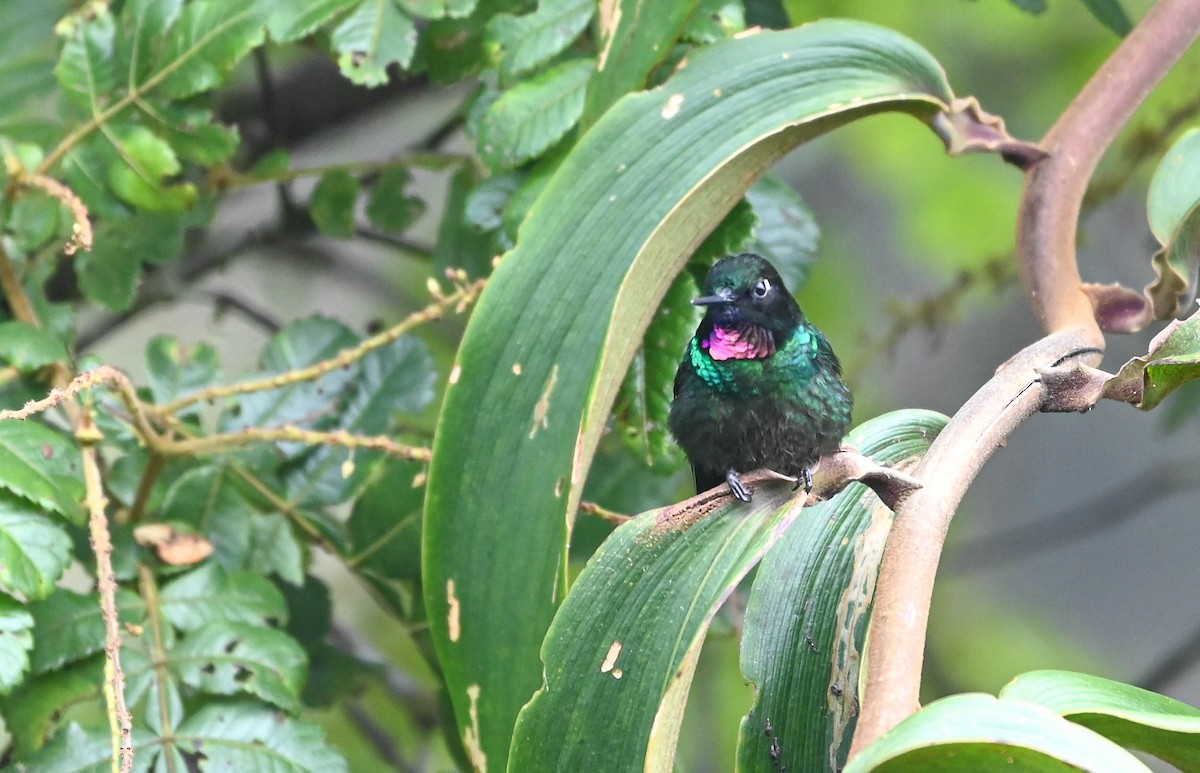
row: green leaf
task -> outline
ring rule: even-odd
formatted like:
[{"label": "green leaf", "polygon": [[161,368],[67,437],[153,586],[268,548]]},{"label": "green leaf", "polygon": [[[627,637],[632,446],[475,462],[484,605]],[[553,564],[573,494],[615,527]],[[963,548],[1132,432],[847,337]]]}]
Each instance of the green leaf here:
[{"label": "green leaf", "polygon": [[[111,770],[114,754],[112,733],[107,725],[85,729],[75,722],[71,722],[66,728],[57,733],[50,743],[33,755],[24,760],[18,770],[42,773],[105,773]],[[135,750],[149,750],[153,737],[139,723],[133,726],[133,742]],[[181,764],[177,769],[184,769]]]},{"label": "green leaf", "polygon": [[285,0],[281,2],[275,2],[267,21],[267,29],[273,40],[279,43],[291,42],[306,37],[326,24],[344,10],[355,4],[359,0]]},{"label": "green leaf", "polygon": [[1123,746],[1151,754],[1186,772],[1200,770],[1200,710],[1177,700],[1130,685],[1080,673],[1044,670],[1020,674],[1000,692],[1001,700],[1022,700],[1038,704]]},{"label": "green leaf", "polygon": [[99,6],[93,16],[86,18],[81,14],[70,17],[62,32],[65,40],[54,74],[63,90],[71,100],[91,113],[99,112],[103,108],[102,99],[116,90],[118,82],[114,61],[115,23],[107,6]]},{"label": "green leaf", "polygon": [[78,255],[75,261],[81,287],[88,299],[101,303],[115,311],[125,310],[132,304],[141,275],[142,261],[162,264],[175,260],[183,251],[184,223],[180,216],[167,213],[144,212],[128,217],[105,218],[97,228],[92,250]]},{"label": "green leaf", "polygon": [[192,631],[214,621],[245,623],[261,626],[277,626],[287,623],[287,606],[282,594],[271,582],[257,574],[249,572],[228,573],[218,564],[207,564],[184,575],[165,586],[160,595],[162,614],[175,626],[185,631]]},{"label": "green leaf", "polygon": [[145,357],[151,395],[155,403],[165,404],[215,384],[219,376],[219,364],[216,350],[206,343],[200,343],[189,349],[184,348],[177,339],[171,336],[162,335],[153,337],[147,346]]},{"label": "green leaf", "polygon": [[362,0],[361,4],[334,30],[331,40],[332,50],[339,55],[338,63],[343,75],[357,85],[373,87],[388,83],[387,67],[394,63],[402,69],[408,69],[416,50],[417,32],[414,20],[397,5],[396,0]]},{"label": "green leaf", "polygon": [[[796,29],[721,42],[702,50],[662,88],[625,97],[588,131],[565,159],[528,214],[516,248],[500,262],[469,321],[440,414],[429,477],[424,538],[424,590],[431,630],[460,729],[477,727],[475,738],[493,767],[504,768],[514,716],[540,682],[542,670],[536,653],[553,613],[568,527],[622,377],[666,289],[701,241],[777,158],[803,141],[853,119],[890,109],[930,120],[953,99],[942,71],[925,50],[898,34],[860,22],[821,21]],[[449,638],[452,598],[465,621],[456,640]],[[663,148],[687,148],[686,154],[663,152]],[[466,688],[480,691],[473,702]]]},{"label": "green leaf", "polygon": [[28,503],[10,494],[0,495],[0,586],[17,592],[28,598],[39,599],[49,595],[71,560],[71,540],[63,530],[37,511]]},{"label": "green leaf", "polygon": [[103,678],[103,656],[97,656],[67,667],[24,680],[11,695],[0,699],[0,713],[4,718],[7,731],[12,734],[14,755],[19,759],[42,746],[56,723],[73,706],[93,701],[99,698]]},{"label": "green leaf", "polygon": [[[294,424],[313,424],[316,417],[327,416],[336,404],[336,399],[357,374],[357,368],[338,368],[316,380],[293,384],[277,389],[240,396],[240,409],[236,417],[230,420],[225,429],[234,431],[250,427],[267,427]],[[359,343],[356,335],[340,322],[325,317],[313,316],[290,323],[272,338],[261,357],[261,375],[273,375],[306,367],[327,359]]]},{"label": "green leaf", "polygon": [[183,0],[129,0],[121,10],[120,21],[123,33],[118,40],[119,54],[116,62],[120,72],[128,73],[131,88],[144,81],[153,74],[153,65],[158,56],[171,29],[178,19],[183,7]]},{"label": "green leaf", "polygon": [[[189,716],[176,730],[174,741],[177,748],[190,754],[203,753],[206,768],[214,770],[245,771],[277,771],[281,773],[338,773],[348,770],[346,762],[340,753],[326,743],[322,729],[317,725],[282,717],[271,708],[251,703],[234,703],[205,706]],[[187,769],[181,764],[177,769]]]},{"label": "green leaf", "polygon": [[595,13],[596,5],[592,0],[540,0],[536,12],[520,16],[504,13],[495,15],[487,23],[486,44],[491,60],[498,63],[501,78],[506,83],[556,57],[575,41],[588,25]]},{"label": "green leaf", "polygon": [[165,77],[157,86],[156,95],[180,101],[223,84],[236,64],[264,40],[263,12],[258,3],[241,0],[197,0],[188,4],[166,38],[162,52],[155,62],[152,74],[141,83],[142,89],[151,78]]},{"label": "green leaf", "polygon": [[[741,659],[744,676],[754,687],[754,701],[738,732],[738,771],[774,773],[779,770],[837,770],[844,764],[855,723],[860,668],[878,567],[893,515],[866,486],[854,484],[834,498],[809,509],[770,552],[759,567],[746,608]],[[853,430],[845,441],[882,465],[893,466],[920,459],[947,421],[945,416],[927,411],[904,409],[871,420]]]},{"label": "green leaf", "polygon": [[1046,0],[1010,0],[1013,4],[1022,10],[1035,15],[1041,14],[1045,12],[1047,8]]},{"label": "green leaf", "polygon": [[[430,355],[422,342],[414,336],[406,336],[372,352],[362,359],[359,372],[352,384],[353,390],[337,419],[338,427],[359,436],[384,434],[391,426],[393,413],[415,413],[433,401],[436,375]],[[348,500],[368,481],[374,466],[383,458],[383,452],[357,451],[329,446],[317,447],[298,467],[284,473],[289,500],[303,506],[330,505]],[[349,462],[352,466],[348,474],[344,466]]]},{"label": "green leaf", "polygon": [[23,192],[13,204],[6,227],[21,250],[31,252],[44,246],[60,235],[60,230],[65,222],[70,222],[70,215],[63,215],[63,208],[60,201],[37,189]]},{"label": "green leaf", "polygon": [[698,44],[710,44],[730,37],[746,29],[746,11],[740,0],[699,0],[681,36],[683,40]]},{"label": "green leaf", "polygon": [[451,176],[434,253],[434,265],[439,274],[449,267],[465,269],[471,277],[481,277],[491,273],[492,268],[491,261],[494,253],[490,235],[467,224],[466,211],[470,204],[472,192],[477,182],[477,173],[472,163],[461,167]]},{"label": "green leaf", "polygon": [[1113,377],[1103,384],[1103,396],[1131,403],[1145,410],[1153,409],[1170,393],[1185,383],[1200,377],[1200,310],[1184,320],[1174,320],[1151,340],[1148,355],[1133,358],[1126,362]]},{"label": "green leaf", "polygon": [[396,166],[386,169],[372,188],[366,211],[369,221],[380,230],[391,233],[401,233],[407,230],[425,210],[425,202],[418,197],[405,195],[405,190],[411,181],[411,174],[403,167]]},{"label": "green leaf", "polygon": [[149,100],[143,100],[138,107],[155,123],[158,132],[180,158],[201,166],[215,166],[229,160],[238,148],[240,137],[237,129],[214,122],[212,112],[207,109],[190,105],[156,103]]},{"label": "green leaf", "polygon": [[1162,248],[1152,257],[1157,279],[1145,287],[1145,294],[1151,302],[1155,318],[1167,318],[1183,313],[1195,301],[1200,260],[1200,180],[1200,128],[1192,128],[1179,138],[1162,159],[1151,181],[1147,197],[1147,211],[1151,229]]},{"label": "green leaf", "polygon": [[590,128],[621,96],[644,89],[650,75],[669,55],[698,5],[698,0],[618,0],[611,11],[602,15],[596,29],[596,46],[599,51],[595,76],[588,87],[582,121],[584,129]]},{"label": "green leaf", "polygon": [[[34,649],[32,655],[32,667],[35,675],[58,669],[65,664],[79,660],[102,650],[104,646],[105,630],[98,594],[81,594],[60,588],[43,600],[30,603],[28,608],[34,619]],[[115,597],[121,622],[140,623],[145,610],[139,595],[119,588]]]},{"label": "green leaf", "polygon": [[292,637],[281,631],[243,623],[216,621],[203,626],[187,634],[179,644],[169,652],[168,661],[184,682],[205,692],[224,695],[246,692],[292,713],[300,710],[300,695],[306,676],[307,660],[304,652]]},{"label": "green leaf", "polygon": [[250,547],[246,567],[265,575],[274,572],[283,580],[296,585],[303,582],[307,554],[291,522],[281,513],[269,513],[257,516],[251,522],[251,532]]},{"label": "green leaf", "polygon": [[577,124],[583,109],[585,91],[595,63],[589,59],[578,59],[563,63],[521,83],[504,93],[489,108],[480,126],[478,143],[481,157],[492,169],[503,169],[515,167],[543,153]]},{"label": "green leaf", "polygon": [[9,321],[0,323],[0,360],[10,363],[23,372],[35,370],[58,361],[66,361],[68,354],[62,343],[44,331],[25,322]]},{"label": "green leaf", "polygon": [[53,141],[53,135],[39,138],[44,123],[31,108],[56,91],[54,67],[59,57],[58,43],[51,31],[66,11],[65,4],[53,2],[8,4],[5,9],[5,26],[0,31],[0,133],[16,139],[41,142]]},{"label": "green leaf", "polygon": [[[703,638],[720,605],[802,512],[804,497],[793,495],[789,486],[778,483],[756,487],[754,503],[746,505],[727,497],[704,513],[694,502],[644,513],[617,529],[599,548],[570,591],[548,631],[541,653],[545,668],[544,686],[519,714],[508,770],[671,770],[687,692]],[[475,619],[469,607],[462,611],[465,626]],[[465,739],[469,752],[474,747],[469,733]]]},{"label": "green leaf", "polygon": [[144,126],[110,127],[118,142],[118,153],[124,163],[115,164],[109,169],[108,180],[113,192],[124,201],[142,209],[151,211],[176,212],[188,209],[196,203],[198,191],[193,183],[164,185],[165,180],[178,174],[181,170],[180,162],[169,144]]},{"label": "green leaf", "polygon": [[1133,23],[1119,0],[1082,0],[1083,3],[1097,20],[1117,35],[1123,37],[1132,30]]},{"label": "green leaf", "polygon": [[[23,603],[4,593],[0,593],[0,695],[7,695],[23,683],[23,676],[30,666],[29,653],[33,646],[32,628],[34,623],[33,618]],[[6,727],[12,733],[12,727],[8,722],[8,715],[5,711]]]},{"label": "green leaf", "polygon": [[79,513],[84,491],[78,451],[74,444],[62,435],[34,421],[10,421],[0,422],[0,488],[36,504],[39,509],[73,518]]},{"label": "green leaf", "polygon": [[754,230],[755,240],[750,249],[770,261],[779,271],[788,289],[794,293],[803,288],[816,253],[819,229],[811,212],[799,195],[786,183],[771,175],[764,175],[745,194],[758,222]]},{"label": "green leaf", "polygon": [[475,9],[477,0],[398,0],[401,6],[407,11],[413,15],[428,19],[439,19],[444,17],[461,18],[470,15]]},{"label": "green leaf", "polygon": [[348,238],[354,235],[356,206],[359,189],[359,180],[344,170],[336,170],[324,173],[313,190],[310,206],[311,215],[319,230],[327,235]]},{"label": "green leaf", "polygon": [[1082,770],[1109,773],[1148,773],[1149,769],[1128,752],[1101,736],[1066,720],[1043,707],[1021,701],[998,700],[990,695],[971,693],[953,696],[933,702],[911,716],[878,741],[862,751],[844,768],[843,773],[922,773],[933,770],[950,770],[983,773],[1018,770],[1033,773],[1068,773]]},{"label": "green leaf", "polygon": [[641,347],[634,356],[616,399],[614,414],[623,441],[637,458],[653,469],[666,472],[679,468],[685,460],[682,452],[672,439],[668,427],[668,418],[674,391],[674,380],[681,356],[702,315],[690,301],[701,294],[692,276],[685,272],[676,277],[645,333]]},{"label": "green leaf", "polygon": [[424,489],[413,485],[415,476],[421,471],[420,463],[404,460],[390,460],[382,476],[370,485],[356,502],[347,523],[354,553],[348,561],[361,571],[368,571],[387,578],[420,581],[420,530]]}]

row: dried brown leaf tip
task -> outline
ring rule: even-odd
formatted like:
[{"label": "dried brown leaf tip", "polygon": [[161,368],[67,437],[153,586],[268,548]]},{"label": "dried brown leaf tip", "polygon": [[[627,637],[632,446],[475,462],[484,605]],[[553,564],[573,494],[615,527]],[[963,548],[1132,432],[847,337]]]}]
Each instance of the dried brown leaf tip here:
[{"label": "dried brown leaf tip", "polygon": [[1005,161],[1025,170],[1047,156],[1046,152],[1034,144],[1015,139],[1008,133],[1002,118],[984,111],[974,97],[954,98],[947,110],[940,113],[933,120],[932,127],[945,144],[948,153],[952,155],[971,152],[990,152],[999,153]]},{"label": "dried brown leaf tip", "polygon": [[139,544],[153,548],[162,562],[172,565],[190,565],[198,563],[208,557],[213,551],[213,545],[201,535],[180,530],[168,524],[160,523],[140,525],[134,531],[134,538]]},{"label": "dried brown leaf tip", "polygon": [[1143,329],[1154,317],[1154,312],[1145,295],[1116,283],[1106,285],[1094,284],[1082,284],[1082,289],[1092,303],[1097,323],[1104,331],[1114,333],[1132,333]]}]

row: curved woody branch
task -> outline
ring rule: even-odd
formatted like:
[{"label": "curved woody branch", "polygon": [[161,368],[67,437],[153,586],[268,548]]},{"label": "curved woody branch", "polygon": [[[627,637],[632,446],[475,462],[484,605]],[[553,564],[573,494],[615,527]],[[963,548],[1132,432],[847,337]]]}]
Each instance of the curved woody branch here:
[{"label": "curved woody branch", "polygon": [[927,625],[934,580],[949,524],[962,496],[990,455],[1021,422],[1041,407],[1048,394],[1036,371],[1074,358],[1096,366],[1106,345],[1088,296],[1084,292],[1075,256],[1075,235],[1083,196],[1101,155],[1149,93],[1200,33],[1200,0],[1161,0],[1113,53],[1041,142],[1049,156],[1029,170],[1020,210],[1017,235],[1020,270],[1031,301],[1048,336],[1017,354],[956,413],[913,474],[924,484],[900,503],[880,568],[868,653],[869,668],[851,758],[917,709]]}]

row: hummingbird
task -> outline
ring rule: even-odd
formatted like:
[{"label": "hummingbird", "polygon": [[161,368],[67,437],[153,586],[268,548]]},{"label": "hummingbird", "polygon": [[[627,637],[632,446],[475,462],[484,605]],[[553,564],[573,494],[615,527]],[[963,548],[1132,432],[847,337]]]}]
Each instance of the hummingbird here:
[{"label": "hummingbird", "polygon": [[698,492],[725,482],[738,500],[751,502],[752,493],[739,474],[764,467],[797,478],[796,487],[812,488],[811,468],[822,455],[837,449],[851,421],[852,395],[842,376],[841,366],[825,335],[808,320],[771,263],[758,255],[747,253],[718,260],[706,277],[703,296],[691,302],[706,309],[704,318],[688,344],[675,379],[668,427],[692,464]]}]

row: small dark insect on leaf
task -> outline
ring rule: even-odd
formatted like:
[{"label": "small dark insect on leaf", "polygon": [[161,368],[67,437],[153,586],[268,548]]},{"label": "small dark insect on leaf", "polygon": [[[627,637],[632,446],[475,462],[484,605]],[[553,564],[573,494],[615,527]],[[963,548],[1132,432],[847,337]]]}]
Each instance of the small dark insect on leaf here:
[{"label": "small dark insect on leaf", "polygon": [[769,736],[773,734],[774,730],[773,724],[769,718],[765,721],[764,730],[764,734]]},{"label": "small dark insect on leaf", "polygon": [[779,760],[782,752],[778,737],[773,738],[769,749],[769,753],[772,760],[776,762]]},{"label": "small dark insect on leaf", "polygon": [[830,684],[830,693],[836,697],[841,697],[843,693],[842,689],[839,685],[835,684]]}]

